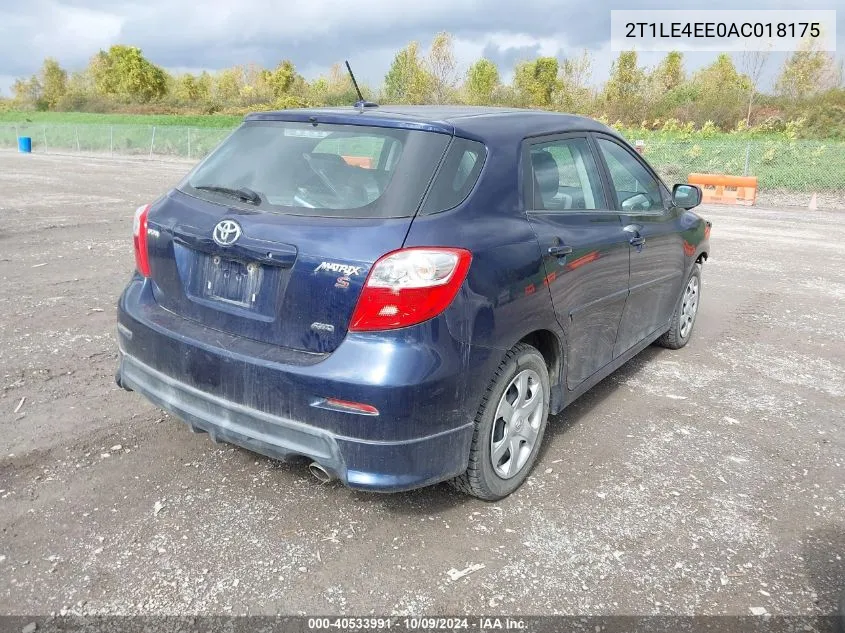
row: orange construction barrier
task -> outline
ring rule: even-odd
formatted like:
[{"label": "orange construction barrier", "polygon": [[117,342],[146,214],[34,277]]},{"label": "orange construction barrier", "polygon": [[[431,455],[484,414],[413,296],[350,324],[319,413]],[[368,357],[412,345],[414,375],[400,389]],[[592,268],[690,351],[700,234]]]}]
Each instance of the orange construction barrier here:
[{"label": "orange construction barrier", "polygon": [[352,156],[347,156],[345,155],[341,157],[348,165],[361,167],[367,169],[372,169],[372,158],[368,157]]},{"label": "orange construction barrier", "polygon": [[758,177],[748,176],[738,176],[693,173],[688,175],[688,183],[700,186],[703,194],[702,203],[729,204],[749,206],[755,205],[758,186]]}]

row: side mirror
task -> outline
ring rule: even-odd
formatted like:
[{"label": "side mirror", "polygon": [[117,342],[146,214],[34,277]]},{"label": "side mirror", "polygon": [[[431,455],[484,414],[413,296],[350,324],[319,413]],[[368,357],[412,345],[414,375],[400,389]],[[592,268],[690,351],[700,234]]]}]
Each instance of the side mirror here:
[{"label": "side mirror", "polygon": [[688,210],[693,208],[701,204],[702,196],[702,191],[697,185],[683,184],[675,184],[673,188],[672,196],[675,206]]}]

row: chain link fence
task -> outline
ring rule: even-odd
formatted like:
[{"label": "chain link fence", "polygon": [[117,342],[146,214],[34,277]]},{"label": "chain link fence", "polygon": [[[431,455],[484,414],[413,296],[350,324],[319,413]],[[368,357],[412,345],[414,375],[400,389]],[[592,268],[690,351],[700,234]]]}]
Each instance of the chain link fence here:
[{"label": "chain link fence", "polygon": [[684,141],[661,139],[646,139],[642,154],[669,185],[684,181],[690,173],[720,174],[754,176],[758,178],[758,201],[763,204],[806,206],[812,196],[816,194],[818,206],[845,208],[845,141],[739,139],[717,138],[708,139],[692,139]]},{"label": "chain link fence", "polygon": [[203,158],[231,133],[231,129],[166,126],[102,125],[73,125],[9,124],[0,126],[0,149],[18,149],[18,137],[31,137],[33,152],[60,154],[84,154],[114,156],[136,156],[154,159],[177,158],[196,160]]},{"label": "chain link fence", "polygon": [[[757,176],[759,183],[758,200],[764,204],[806,206],[812,195],[816,195],[819,206],[845,208],[845,141],[741,139],[716,136],[712,138],[692,138],[688,140],[665,139],[657,137],[644,139],[643,154],[669,185],[685,181],[690,172]],[[0,149],[17,149],[19,136],[30,136],[34,152],[115,156],[135,156],[153,159],[178,158],[196,160],[203,158],[230,133],[232,129],[164,126],[0,124]]]}]

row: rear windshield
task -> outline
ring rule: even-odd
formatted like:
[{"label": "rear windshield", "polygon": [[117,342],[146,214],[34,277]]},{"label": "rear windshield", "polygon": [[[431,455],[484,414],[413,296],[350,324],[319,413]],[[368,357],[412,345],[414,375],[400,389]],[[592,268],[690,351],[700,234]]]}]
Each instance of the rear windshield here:
[{"label": "rear windshield", "polygon": [[450,136],[432,132],[365,126],[266,121],[245,122],[176,187],[189,195],[242,208],[294,215],[351,217],[408,217],[414,215],[450,140]]}]

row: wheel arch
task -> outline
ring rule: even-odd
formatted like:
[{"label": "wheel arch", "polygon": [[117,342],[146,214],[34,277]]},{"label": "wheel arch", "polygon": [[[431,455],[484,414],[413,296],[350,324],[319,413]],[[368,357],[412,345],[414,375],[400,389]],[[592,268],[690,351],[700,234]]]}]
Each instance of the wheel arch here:
[{"label": "wheel arch", "polygon": [[563,407],[563,396],[562,383],[565,362],[564,344],[560,335],[548,329],[536,329],[522,336],[515,344],[524,343],[536,348],[544,358],[548,370],[551,392],[550,413],[558,413]]}]

